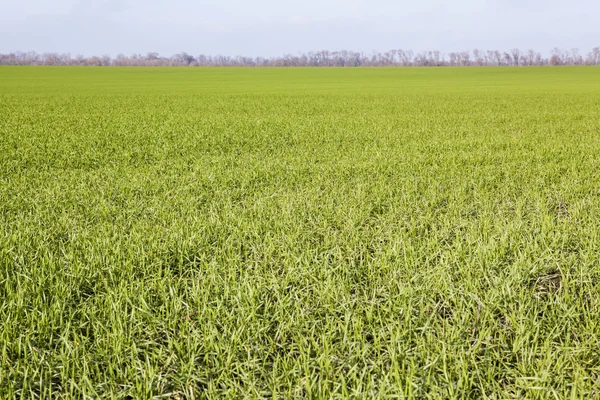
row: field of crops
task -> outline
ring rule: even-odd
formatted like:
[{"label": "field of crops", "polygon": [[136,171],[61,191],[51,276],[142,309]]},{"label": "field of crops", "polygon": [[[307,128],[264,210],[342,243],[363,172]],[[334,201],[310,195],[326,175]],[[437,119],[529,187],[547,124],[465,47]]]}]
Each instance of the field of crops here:
[{"label": "field of crops", "polygon": [[592,67],[520,68],[277,69],[0,67],[0,398],[102,397],[115,398],[345,398],[349,397],[440,398],[593,398],[600,393],[600,69]]}]

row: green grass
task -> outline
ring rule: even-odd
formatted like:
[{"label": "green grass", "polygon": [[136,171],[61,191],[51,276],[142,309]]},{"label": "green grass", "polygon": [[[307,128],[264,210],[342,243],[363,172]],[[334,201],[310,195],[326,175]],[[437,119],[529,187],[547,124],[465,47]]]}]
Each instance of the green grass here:
[{"label": "green grass", "polygon": [[600,389],[600,68],[279,69],[65,68],[0,67],[0,398],[348,398],[595,398]]}]

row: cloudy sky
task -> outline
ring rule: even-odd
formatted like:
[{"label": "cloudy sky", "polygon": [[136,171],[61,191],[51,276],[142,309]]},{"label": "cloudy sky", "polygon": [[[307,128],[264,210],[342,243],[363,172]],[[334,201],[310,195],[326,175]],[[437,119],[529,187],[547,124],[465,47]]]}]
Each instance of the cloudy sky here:
[{"label": "cloudy sky", "polygon": [[183,51],[196,55],[205,54],[272,56],[324,49],[334,50],[347,49],[368,52],[400,48],[418,51],[428,50],[455,51],[477,48],[507,50],[516,47],[523,49],[533,48],[546,54],[555,46],[567,49],[578,48],[583,52],[600,45],[600,0],[594,0],[345,0],[20,0],[0,0],[0,54],[14,51],[63,52],[88,55],[146,53],[152,50],[166,56]]}]

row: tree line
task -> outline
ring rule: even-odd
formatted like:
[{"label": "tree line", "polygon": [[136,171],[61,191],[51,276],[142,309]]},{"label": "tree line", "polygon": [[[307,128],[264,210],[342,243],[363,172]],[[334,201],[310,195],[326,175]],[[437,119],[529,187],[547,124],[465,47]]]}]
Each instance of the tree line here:
[{"label": "tree line", "polygon": [[586,54],[581,54],[578,49],[567,50],[556,48],[546,57],[534,50],[523,51],[515,48],[509,51],[489,50],[479,50],[443,53],[439,51],[414,52],[410,50],[395,49],[380,53],[367,54],[348,50],[334,51],[322,50],[295,55],[287,54],[283,56],[266,58],[262,57],[194,55],[182,52],[169,57],[162,56],[155,52],[150,52],[145,55],[135,54],[128,56],[120,54],[114,58],[108,55],[86,57],[80,54],[73,57],[68,53],[61,54],[56,53],[17,52],[6,54],[0,54],[0,65],[36,65],[59,66],[257,66],[280,67],[338,67],[411,66],[527,66],[600,65],[600,47],[596,47]]}]

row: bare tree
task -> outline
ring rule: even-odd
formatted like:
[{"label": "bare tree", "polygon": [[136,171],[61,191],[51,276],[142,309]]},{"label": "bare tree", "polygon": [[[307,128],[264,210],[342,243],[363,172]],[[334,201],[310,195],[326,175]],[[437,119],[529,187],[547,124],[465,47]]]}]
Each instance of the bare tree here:
[{"label": "bare tree", "polygon": [[571,51],[572,64],[575,65],[582,65],[583,63],[583,59],[580,55],[579,53],[579,49],[575,48],[572,48]]},{"label": "bare tree", "polygon": [[411,50],[395,49],[382,53],[367,54],[346,50],[333,51],[325,50],[294,55],[286,54],[280,57],[264,58],[258,57],[215,55],[203,55],[193,56],[185,52],[178,53],[170,57],[163,57],[155,52],[150,52],[145,55],[135,54],[128,56],[119,53],[114,59],[107,55],[86,57],[80,54],[72,58],[70,54],[23,52],[17,52],[6,54],[0,54],[0,65],[67,65],[90,66],[243,66],[279,66],[284,67],[307,66],[334,67],[383,66],[480,66],[495,65],[512,66],[569,65],[600,65],[600,47],[595,47],[583,57],[577,49],[564,50],[557,48],[552,49],[550,58],[544,58],[542,54],[532,49],[522,52],[516,48],[508,52],[476,49],[472,51],[450,52],[446,61],[444,54],[438,51],[425,51],[415,54]]},{"label": "bare tree", "polygon": [[591,52],[588,54],[586,62],[587,65],[600,65],[600,47],[594,47]]},{"label": "bare tree", "polygon": [[461,59],[461,65],[466,66],[467,66],[471,65],[470,56],[470,52],[468,51],[464,51],[460,53]]},{"label": "bare tree", "polygon": [[512,62],[514,66],[519,66],[519,62],[521,53],[519,49],[517,48],[513,48],[511,51],[512,58]]},{"label": "bare tree", "polygon": [[536,54],[535,50],[531,49],[530,49],[523,55],[524,64],[530,66],[534,65],[534,62],[536,58]]},{"label": "bare tree", "polygon": [[555,47],[552,51],[552,55],[549,61],[550,65],[555,66],[562,65],[562,53],[561,49]]},{"label": "bare tree", "polygon": [[459,59],[460,57],[458,53],[454,52],[450,52],[449,55],[449,60],[450,66],[454,66],[459,65]]},{"label": "bare tree", "polygon": [[476,65],[479,66],[483,66],[484,64],[484,52],[478,49],[474,49],[473,52],[474,57]]}]

